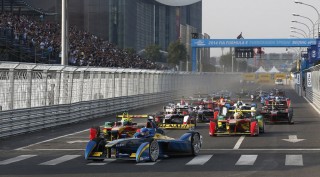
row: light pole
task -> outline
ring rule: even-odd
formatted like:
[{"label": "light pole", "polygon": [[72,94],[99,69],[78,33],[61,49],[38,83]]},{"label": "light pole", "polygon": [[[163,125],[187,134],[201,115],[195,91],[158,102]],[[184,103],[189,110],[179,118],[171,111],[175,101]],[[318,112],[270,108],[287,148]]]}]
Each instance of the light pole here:
[{"label": "light pole", "polygon": [[313,6],[309,4],[299,1],[295,1],[296,4],[300,4],[305,5],[311,7],[317,12],[318,16],[318,25],[317,29],[318,33],[318,39],[320,35],[320,33],[319,29],[320,31],[319,26],[320,18],[320,14],[316,7]]},{"label": "light pole", "polygon": [[296,33],[301,35],[305,38],[307,38],[306,35],[305,35],[302,33],[298,32],[294,30],[291,30],[291,32]]},{"label": "light pole", "polygon": [[309,31],[311,31],[308,25],[304,23],[294,20],[295,21],[291,21],[291,22],[301,24],[307,27]]},{"label": "light pole", "polygon": [[[307,19],[311,22],[313,30],[312,29],[313,33],[313,37],[312,38],[316,37],[315,36],[314,31],[315,31],[314,26],[315,28],[315,23],[308,17],[293,13],[292,15],[295,16]],[[309,32],[310,34],[310,31]]]},{"label": "light pole", "polygon": [[298,30],[304,33],[306,37],[307,36],[308,36],[306,32],[304,30],[297,28],[293,26],[292,26],[289,28],[296,30]]}]

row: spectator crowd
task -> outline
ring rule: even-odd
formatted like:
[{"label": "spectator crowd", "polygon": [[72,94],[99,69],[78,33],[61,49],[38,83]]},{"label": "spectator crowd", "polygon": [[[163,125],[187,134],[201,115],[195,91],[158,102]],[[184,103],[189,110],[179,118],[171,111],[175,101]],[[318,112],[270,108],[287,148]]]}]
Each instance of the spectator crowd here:
[{"label": "spectator crowd", "polygon": [[[69,28],[69,52],[68,57],[69,65],[80,66],[114,67],[129,68],[152,69],[164,70],[168,68],[143,58],[136,54],[131,54],[122,49],[118,48],[113,44],[85,31],[73,26]],[[0,28],[2,32],[7,33],[4,31],[10,31],[10,36],[21,45],[25,45],[29,48],[35,48],[41,52],[43,56],[61,56],[61,25],[51,22],[44,21],[43,18],[36,20],[30,17],[23,15],[20,16],[7,13],[2,13],[0,16]]]}]

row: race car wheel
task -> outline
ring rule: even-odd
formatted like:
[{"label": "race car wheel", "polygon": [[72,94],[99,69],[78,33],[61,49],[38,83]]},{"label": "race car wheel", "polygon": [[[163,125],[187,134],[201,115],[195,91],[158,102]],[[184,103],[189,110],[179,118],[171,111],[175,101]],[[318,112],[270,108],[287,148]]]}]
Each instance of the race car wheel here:
[{"label": "race car wheel", "polygon": [[216,124],[217,126],[216,121],[215,122],[211,121],[210,120],[209,127],[209,135],[211,136],[215,136],[216,128]]},{"label": "race car wheel", "polygon": [[150,159],[153,163],[154,162],[158,159],[159,155],[159,145],[157,141],[156,140],[152,140],[150,143],[149,149],[149,153]]},{"label": "race car wheel", "polygon": [[292,114],[289,114],[288,117],[288,123],[290,124],[294,124],[293,118]]},{"label": "race car wheel", "polygon": [[111,132],[111,141],[117,139],[119,139],[119,131],[118,130],[114,130],[112,131]]},{"label": "race car wheel", "polygon": [[259,134],[259,126],[257,121],[253,121],[255,122],[251,122],[250,129],[251,136],[258,136]]},{"label": "race car wheel", "polygon": [[199,133],[193,133],[191,139],[191,145],[192,151],[192,155],[196,155],[199,154],[201,147],[201,138]]},{"label": "race car wheel", "polygon": [[259,133],[264,133],[265,131],[265,122],[263,120],[262,127],[263,128],[259,129]]}]

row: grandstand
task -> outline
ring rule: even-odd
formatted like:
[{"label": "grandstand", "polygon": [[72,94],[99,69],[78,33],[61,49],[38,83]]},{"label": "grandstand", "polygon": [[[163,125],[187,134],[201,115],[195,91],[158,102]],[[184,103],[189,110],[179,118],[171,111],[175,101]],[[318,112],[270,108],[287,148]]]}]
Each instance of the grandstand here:
[{"label": "grandstand", "polygon": [[[23,0],[3,0],[0,2],[1,16],[0,39],[0,56],[2,61],[30,62],[43,62],[44,59],[42,55],[41,51],[37,50],[37,48],[32,48],[28,45],[26,40],[22,40],[23,38],[23,34],[18,34],[18,31],[12,30],[18,26],[16,26],[20,17],[26,15],[32,18],[37,18],[40,20],[41,17],[48,16],[53,16],[57,13],[47,12],[41,9],[38,9],[32,6],[27,2]],[[47,62],[43,63],[50,63],[50,59],[46,59]],[[55,62],[53,59],[51,62]],[[18,37],[17,35],[22,35]]]},{"label": "grandstand", "polygon": [[[25,3],[19,1],[13,0],[16,6],[10,6],[11,11],[9,12],[4,11],[0,16],[0,54],[1,60],[8,61],[41,63],[58,64],[60,63],[61,43],[61,30],[60,25],[52,21],[48,21],[43,18],[43,15],[41,19],[42,12],[33,8]],[[113,67],[130,68],[157,69],[168,69],[166,67],[144,59],[136,54],[130,54],[111,43],[103,40],[97,36],[88,32],[81,30],[74,26],[69,28],[69,65],[84,66]],[[16,12],[11,9],[17,8],[22,9],[22,4],[24,9],[29,9],[27,15],[22,14],[21,11]],[[30,15],[30,11],[35,13],[37,15]],[[7,8],[2,7],[7,10]],[[49,15],[54,15],[53,13]],[[39,18],[34,18],[35,16]]]}]

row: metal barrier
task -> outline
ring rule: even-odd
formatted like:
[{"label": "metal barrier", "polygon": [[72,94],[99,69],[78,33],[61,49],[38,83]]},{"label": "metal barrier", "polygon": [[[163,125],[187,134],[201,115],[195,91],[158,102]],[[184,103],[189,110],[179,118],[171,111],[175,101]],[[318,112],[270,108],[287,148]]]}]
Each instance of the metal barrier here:
[{"label": "metal barrier", "polygon": [[39,107],[13,110],[5,111],[0,112],[1,121],[0,124],[0,138],[6,137],[19,134],[35,131],[46,128],[67,124],[74,123],[85,120],[99,118],[127,110],[131,110],[144,107],[166,102],[171,99],[173,93],[162,93],[158,94],[150,94],[133,96],[112,98],[68,104]]},{"label": "metal barrier", "polygon": [[130,110],[167,102],[197,93],[209,93],[216,90],[235,88],[239,88],[241,73],[198,73],[150,70],[103,68],[76,67],[19,63],[0,63],[0,103],[2,107],[2,111],[0,111],[0,138],[38,130],[45,128],[101,117],[114,113],[126,110]]},{"label": "metal barrier", "polygon": [[[303,71],[303,75],[301,77],[300,85],[295,82],[292,86],[296,92],[297,93],[301,96],[305,97],[305,98],[319,110],[320,110],[320,65],[316,65],[316,66],[311,67]],[[311,73],[311,78],[308,79],[307,74],[308,72]],[[301,72],[299,72],[295,74],[299,74]]]}]

